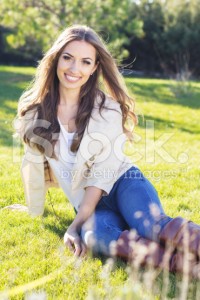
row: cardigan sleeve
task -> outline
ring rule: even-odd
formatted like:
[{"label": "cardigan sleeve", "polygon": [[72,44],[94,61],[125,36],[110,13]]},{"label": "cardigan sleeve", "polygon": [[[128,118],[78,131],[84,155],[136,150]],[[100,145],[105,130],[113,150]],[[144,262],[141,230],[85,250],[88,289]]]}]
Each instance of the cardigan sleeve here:
[{"label": "cardigan sleeve", "polygon": [[[44,155],[39,152],[39,150],[34,147],[31,147],[27,144],[25,144],[25,153],[22,161],[21,170],[21,175],[24,187],[25,197],[28,208],[30,214],[34,216],[42,215],[44,210],[45,196],[46,191],[45,184],[44,159],[45,161]],[[37,116],[36,109],[29,111],[22,117],[15,118],[14,126],[17,134],[22,140],[26,133],[32,125]]]},{"label": "cardigan sleeve", "polygon": [[[49,187],[59,187],[56,179],[44,155],[40,153],[38,149],[33,145],[32,147],[25,143],[25,154],[23,158],[21,169],[21,174],[24,187],[26,201],[30,214],[35,216],[43,214],[44,210],[45,196],[46,192]],[[33,123],[37,118],[37,112],[35,109],[26,113],[24,117],[16,118],[14,125],[16,132],[22,140],[24,136],[33,125]]]},{"label": "cardigan sleeve", "polygon": [[25,196],[28,208],[30,214],[34,216],[42,215],[44,211],[45,196],[46,190],[45,185],[44,162],[44,156],[37,149],[29,147],[27,144],[25,147],[25,154],[22,162],[21,171],[25,194]]}]

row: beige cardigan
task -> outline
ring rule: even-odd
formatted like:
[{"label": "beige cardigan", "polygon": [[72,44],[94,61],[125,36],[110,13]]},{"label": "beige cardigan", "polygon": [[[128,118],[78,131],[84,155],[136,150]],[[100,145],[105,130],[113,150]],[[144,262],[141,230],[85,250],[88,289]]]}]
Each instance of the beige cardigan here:
[{"label": "beige cardigan", "polygon": [[[103,109],[101,115],[99,112],[99,99],[96,100],[89,123],[85,131],[79,148],[76,155],[76,159],[72,171],[73,175],[72,186],[72,190],[94,186],[104,191],[104,195],[109,194],[116,180],[131,167],[132,163],[130,161],[120,150],[126,138],[123,132],[122,123],[122,115],[119,103],[107,97],[104,105],[110,109]],[[25,196],[30,215],[42,215],[44,210],[45,196],[47,189],[52,186],[58,186],[57,182],[49,165],[44,155],[40,153],[37,149],[25,145],[25,153],[22,164],[21,171],[25,192]],[[28,121],[21,120],[23,125],[20,128],[19,134],[22,135],[26,130],[31,121],[33,122],[33,118],[30,114]]]}]

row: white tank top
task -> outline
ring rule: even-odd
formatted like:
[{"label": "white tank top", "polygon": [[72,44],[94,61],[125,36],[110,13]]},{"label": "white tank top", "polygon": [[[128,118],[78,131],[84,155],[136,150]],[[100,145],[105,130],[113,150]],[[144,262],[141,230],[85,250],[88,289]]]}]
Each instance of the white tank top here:
[{"label": "white tank top", "polygon": [[56,143],[55,148],[55,152],[57,159],[46,157],[60,186],[63,190],[68,199],[74,207],[78,210],[78,208],[83,198],[84,194],[84,189],[77,190],[74,192],[71,188],[71,184],[73,180],[73,175],[72,170],[74,162],[75,164],[76,153],[71,152],[70,148],[72,143],[73,139],[75,133],[71,133],[67,132],[63,125],[61,124],[59,120],[58,119],[60,126],[60,132],[58,141]]}]

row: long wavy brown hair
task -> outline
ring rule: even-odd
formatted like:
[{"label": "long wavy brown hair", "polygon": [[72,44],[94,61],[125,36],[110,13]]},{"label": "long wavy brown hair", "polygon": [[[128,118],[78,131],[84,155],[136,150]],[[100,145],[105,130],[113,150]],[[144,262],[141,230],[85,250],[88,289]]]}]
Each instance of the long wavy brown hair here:
[{"label": "long wavy brown hair", "polygon": [[[99,108],[100,114],[106,98],[105,93],[107,93],[116,101],[120,103],[123,121],[123,130],[130,138],[131,132],[124,126],[128,118],[132,120],[133,124],[137,123],[137,118],[134,112],[134,100],[129,96],[123,79],[112,56],[106,47],[99,35],[92,29],[86,26],[80,25],[74,25],[63,31],[53,45],[47,52],[39,63],[34,80],[31,85],[22,95],[20,99],[18,111],[18,116],[23,118],[27,113],[33,111],[36,119],[48,121],[50,125],[48,128],[40,127],[34,128],[34,141],[31,137],[30,132],[33,132],[33,128],[29,128],[24,132],[23,139],[25,143],[33,145],[38,148],[40,152],[50,156],[55,157],[54,149],[50,154],[46,153],[46,147],[41,144],[41,140],[46,140],[47,144],[51,145],[53,150],[56,142],[55,135],[60,133],[60,126],[57,117],[57,113],[59,101],[59,81],[57,75],[57,66],[58,60],[63,50],[67,44],[73,41],[85,41],[93,46],[96,50],[96,64],[98,61],[98,66],[95,72],[81,88],[79,101],[79,105],[75,121],[77,132],[71,146],[71,151],[76,152],[78,149],[85,129],[89,121],[96,96],[100,97],[101,101]],[[101,77],[101,89],[100,86],[100,75]],[[36,135],[38,138],[38,143],[37,140]]]}]

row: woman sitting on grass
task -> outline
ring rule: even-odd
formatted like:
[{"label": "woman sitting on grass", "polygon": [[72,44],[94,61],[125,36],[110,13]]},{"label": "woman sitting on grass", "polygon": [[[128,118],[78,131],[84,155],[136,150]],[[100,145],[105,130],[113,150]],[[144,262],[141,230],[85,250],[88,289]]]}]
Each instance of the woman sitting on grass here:
[{"label": "woman sitting on grass", "polygon": [[137,119],[133,109],[133,101],[126,91],[123,79],[118,70],[114,60],[99,36],[89,27],[77,25],[67,28],[58,38],[40,62],[33,85],[21,96],[18,115],[20,122],[19,133],[26,145],[26,150],[22,165],[22,174],[28,208],[31,215],[43,215],[45,199],[45,194],[48,187],[57,182],[64,192],[76,211],[75,219],[68,228],[64,236],[64,244],[77,256],[84,256],[89,248],[95,252],[111,256],[116,255],[133,261],[139,260],[141,265],[151,264],[155,267],[168,268],[172,271],[183,271],[182,261],[185,255],[186,235],[189,248],[188,273],[198,277],[198,269],[200,234],[200,227],[179,217],[173,219],[165,214],[156,191],[152,185],[141,172],[123,153],[123,146],[126,140],[131,134],[126,126],[128,118],[136,125]]}]

